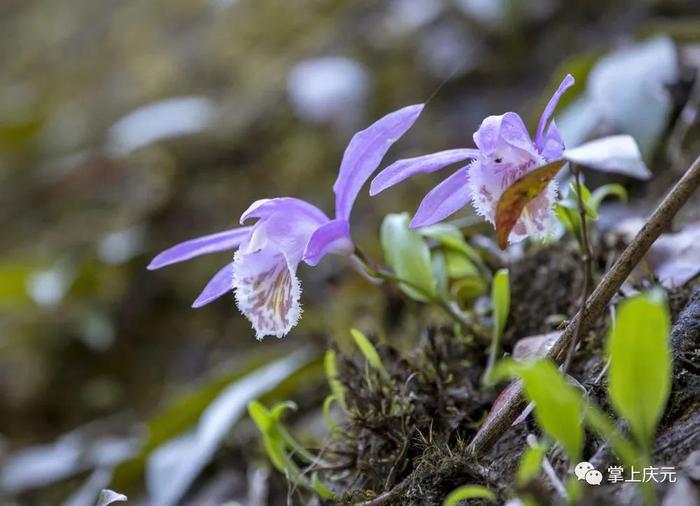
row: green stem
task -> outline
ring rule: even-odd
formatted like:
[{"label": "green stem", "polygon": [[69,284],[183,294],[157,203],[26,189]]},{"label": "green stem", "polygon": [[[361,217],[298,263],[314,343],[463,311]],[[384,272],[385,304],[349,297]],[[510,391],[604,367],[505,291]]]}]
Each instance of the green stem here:
[{"label": "green stem", "polygon": [[[579,314],[585,313],[587,309],[586,306],[590,293],[590,287],[592,279],[592,253],[588,233],[588,229],[586,217],[586,211],[582,195],[582,187],[579,168],[572,165],[575,177],[575,181],[580,222],[580,239],[579,244],[581,248],[581,259],[583,274],[583,285],[580,305]],[[573,338],[570,343],[566,353],[562,368],[562,372],[565,374],[570,366],[576,347],[580,341],[582,332],[581,318],[577,322]]]}]

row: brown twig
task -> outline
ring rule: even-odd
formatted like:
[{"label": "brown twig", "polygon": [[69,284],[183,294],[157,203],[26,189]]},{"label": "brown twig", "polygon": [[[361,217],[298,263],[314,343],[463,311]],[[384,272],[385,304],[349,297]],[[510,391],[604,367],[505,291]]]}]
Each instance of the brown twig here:
[{"label": "brown twig", "polygon": [[[605,275],[587,301],[585,308],[577,313],[554,343],[546,356],[560,362],[563,354],[574,337],[577,328],[586,329],[597,319],[603,315],[610,301],[634,268],[641,260],[664,229],[668,227],[680,208],[684,205],[700,185],[700,157],[698,157],[682,177],[662,201],[640,231],[619,257],[613,266]],[[481,455],[491,447],[513,423],[520,413],[525,404],[521,385],[515,389],[515,393],[505,400],[503,407],[480,430],[468,446],[469,454],[476,456]]]},{"label": "brown twig", "polygon": [[[586,210],[583,199],[580,171],[579,167],[573,166],[575,181],[580,223],[580,228],[579,232],[580,236],[581,256],[583,275],[583,285],[579,313],[585,313],[587,301],[590,294],[590,287],[592,279],[592,253],[588,233],[588,228],[586,218]],[[568,348],[562,368],[562,372],[565,374],[569,368],[577,345],[580,341],[583,330],[581,324],[582,319],[579,319],[577,323],[573,338]]]}]

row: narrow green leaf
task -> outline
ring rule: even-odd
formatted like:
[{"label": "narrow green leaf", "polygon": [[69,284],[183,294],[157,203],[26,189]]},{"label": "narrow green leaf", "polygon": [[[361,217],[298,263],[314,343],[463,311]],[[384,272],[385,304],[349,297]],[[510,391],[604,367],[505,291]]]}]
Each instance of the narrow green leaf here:
[{"label": "narrow green leaf", "polygon": [[568,232],[577,237],[580,229],[580,218],[577,213],[563,204],[563,200],[559,203],[555,205],[555,214],[557,218],[565,227]]},{"label": "narrow green leaf", "polygon": [[491,300],[493,312],[493,320],[492,339],[490,347],[487,365],[481,381],[486,385],[493,383],[492,376],[493,368],[501,354],[501,341],[506,322],[508,317],[510,305],[510,296],[509,273],[507,269],[500,269],[494,276],[492,281],[491,296]]},{"label": "narrow green leaf", "polygon": [[324,466],[330,465],[317,456],[312,454],[296,441],[280,421],[282,414],[288,409],[296,409],[296,404],[290,401],[278,403],[269,410],[256,400],[248,404],[248,410],[251,417],[262,433],[263,445],[268,457],[275,468],[282,473],[293,483],[315,491],[323,498],[330,498],[334,497],[333,493],[328,489],[314,476],[309,480],[289,455],[288,450],[307,463],[317,462]]},{"label": "narrow green leaf", "polygon": [[295,402],[289,400],[276,403],[270,410],[270,414],[275,423],[279,423],[284,412],[288,410],[297,411],[298,407]]},{"label": "narrow green leaf", "polygon": [[378,371],[384,378],[388,378],[388,374],[376,349],[365,335],[356,329],[351,329],[350,332],[357,346],[364,356],[371,367]]},{"label": "narrow green leaf", "polygon": [[440,250],[433,250],[431,257],[431,262],[433,274],[433,278],[436,284],[436,292],[443,299],[447,297],[448,293],[448,264],[446,258],[446,253]]},{"label": "narrow green leaf", "polygon": [[546,359],[539,359],[520,362],[510,359],[499,362],[495,367],[493,375],[495,379],[511,376],[522,378],[526,397],[535,404],[534,413],[538,424],[546,434],[556,441],[564,448],[572,462],[579,462],[583,441],[583,431],[581,422],[584,404],[579,391],[567,382],[553,363]]},{"label": "narrow green leaf", "polygon": [[328,395],[324,400],[322,408],[322,413],[325,424],[330,433],[334,433],[339,431],[339,427],[333,418],[331,414],[331,410],[333,402],[337,400],[335,395]]},{"label": "narrow green leaf", "polygon": [[268,410],[258,401],[253,401],[248,404],[248,411],[249,415],[262,433],[268,433],[274,424],[274,420]]},{"label": "narrow green leaf", "polygon": [[[596,221],[598,217],[597,207],[591,207],[591,201],[592,195],[590,191],[585,185],[586,184],[581,183],[581,192],[583,205],[586,216],[589,219]],[[575,197],[577,200],[577,207],[578,205],[578,198],[576,194]],[[576,188],[576,183],[571,184]]]},{"label": "narrow green leaf", "polygon": [[287,459],[285,451],[285,443],[279,435],[277,431],[277,422],[272,415],[270,411],[257,401],[253,401],[248,404],[248,413],[262,434],[263,444],[269,459],[277,470],[283,473],[287,472]]},{"label": "narrow green leaf", "polygon": [[464,485],[450,492],[444,501],[442,506],[457,506],[462,501],[470,499],[486,499],[492,501],[496,501],[496,497],[494,493],[486,487],[478,485]]},{"label": "narrow green leaf", "polygon": [[409,217],[407,213],[402,214],[391,214],[386,216],[381,226],[381,242],[386,260],[398,277],[411,284],[401,283],[400,287],[405,294],[418,301],[427,302],[436,295],[436,284],[433,278],[431,261],[429,248],[419,233],[409,228]]},{"label": "narrow green leaf", "polygon": [[311,480],[312,486],[313,488],[319,496],[325,499],[333,499],[336,495],[329,489],[319,480],[318,476],[314,473]]},{"label": "narrow green leaf", "polygon": [[276,428],[279,437],[284,443],[288,449],[307,463],[310,464],[314,462],[324,463],[325,461],[310,452],[294,438],[284,425],[280,421]]},{"label": "narrow green leaf", "polygon": [[493,279],[491,296],[493,309],[494,323],[494,340],[500,340],[503,334],[508,316],[510,307],[510,296],[509,273],[507,269],[500,269],[495,275]]},{"label": "narrow green leaf", "polygon": [[622,202],[626,202],[628,199],[628,195],[626,190],[622,185],[611,183],[610,184],[606,184],[599,187],[594,190],[591,195],[588,203],[591,208],[597,212],[603,200],[608,197],[613,196],[617,196]]},{"label": "narrow green leaf", "polygon": [[336,354],[334,350],[330,349],[325,354],[324,359],[324,363],[327,380],[333,397],[340,404],[343,409],[347,411],[347,408],[345,400],[345,389],[339,379],[337,368]]},{"label": "narrow green leaf", "polygon": [[616,324],[608,336],[607,351],[610,361],[610,366],[608,374],[610,399],[616,411],[629,422],[632,432],[638,441],[647,451],[650,447],[656,431],[656,427],[665,407],[670,390],[671,378],[671,356],[669,346],[669,313],[663,292],[651,292],[629,299],[622,303],[617,315]]}]

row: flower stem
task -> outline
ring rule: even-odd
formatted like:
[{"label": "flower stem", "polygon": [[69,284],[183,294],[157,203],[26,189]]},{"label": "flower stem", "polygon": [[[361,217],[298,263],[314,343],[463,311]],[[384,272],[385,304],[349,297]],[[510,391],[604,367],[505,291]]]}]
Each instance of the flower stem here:
[{"label": "flower stem", "polygon": [[[580,222],[579,233],[580,237],[582,272],[583,270],[583,285],[579,313],[582,314],[586,312],[586,305],[590,292],[590,288],[592,277],[592,253],[589,240],[585,206],[583,201],[580,169],[574,165],[572,167],[574,173]],[[574,336],[569,345],[562,367],[562,373],[565,374],[570,366],[576,348],[581,339],[582,329],[581,323],[582,319],[578,319],[576,325]]]}]

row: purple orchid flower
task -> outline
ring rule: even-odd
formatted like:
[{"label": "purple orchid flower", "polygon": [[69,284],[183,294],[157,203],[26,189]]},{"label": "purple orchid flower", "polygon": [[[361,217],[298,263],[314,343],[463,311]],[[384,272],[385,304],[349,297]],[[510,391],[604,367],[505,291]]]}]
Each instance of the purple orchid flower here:
[{"label": "purple orchid flower", "polygon": [[[416,228],[434,224],[446,218],[462,208],[471,201],[477,213],[494,225],[497,204],[505,189],[527,173],[549,162],[561,159],[564,151],[564,144],[554,121],[550,119],[562,94],[575,83],[572,75],[567,75],[547,104],[540,118],[533,142],[521,117],[513,112],[486,117],[473,137],[477,149],[455,149],[397,161],[379,173],[371,183],[370,194],[375,195],[413,175],[434,172],[458,162],[472,160],[468,165],[458,170],[439,184],[425,196],[411,222],[411,227]],[[556,224],[553,210],[557,187],[553,181],[546,190],[526,206],[510,236],[511,242],[517,242],[530,235],[538,237],[547,236]]]},{"label": "purple orchid flower", "polygon": [[156,256],[147,268],[152,270],[209,253],[236,250],[233,260],[216,273],[193,304],[195,308],[203,306],[233,290],[238,308],[251,322],[258,340],[269,335],[283,337],[295,326],[301,314],[300,295],[300,283],[296,276],[297,267],[303,261],[314,267],[328,253],[351,255],[355,249],[350,234],[349,220],[352,207],[361,188],[378,166],[392,144],[412,126],[422,111],[423,105],[413,105],[388,114],[364,130],[354,135],[345,151],[334,187],[336,198],[335,219],[329,219],[326,214],[315,206],[299,199],[287,197],[257,200],[241,215],[241,224],[250,219],[258,219],[252,226],[245,226],[193,239],[174,246]]}]

